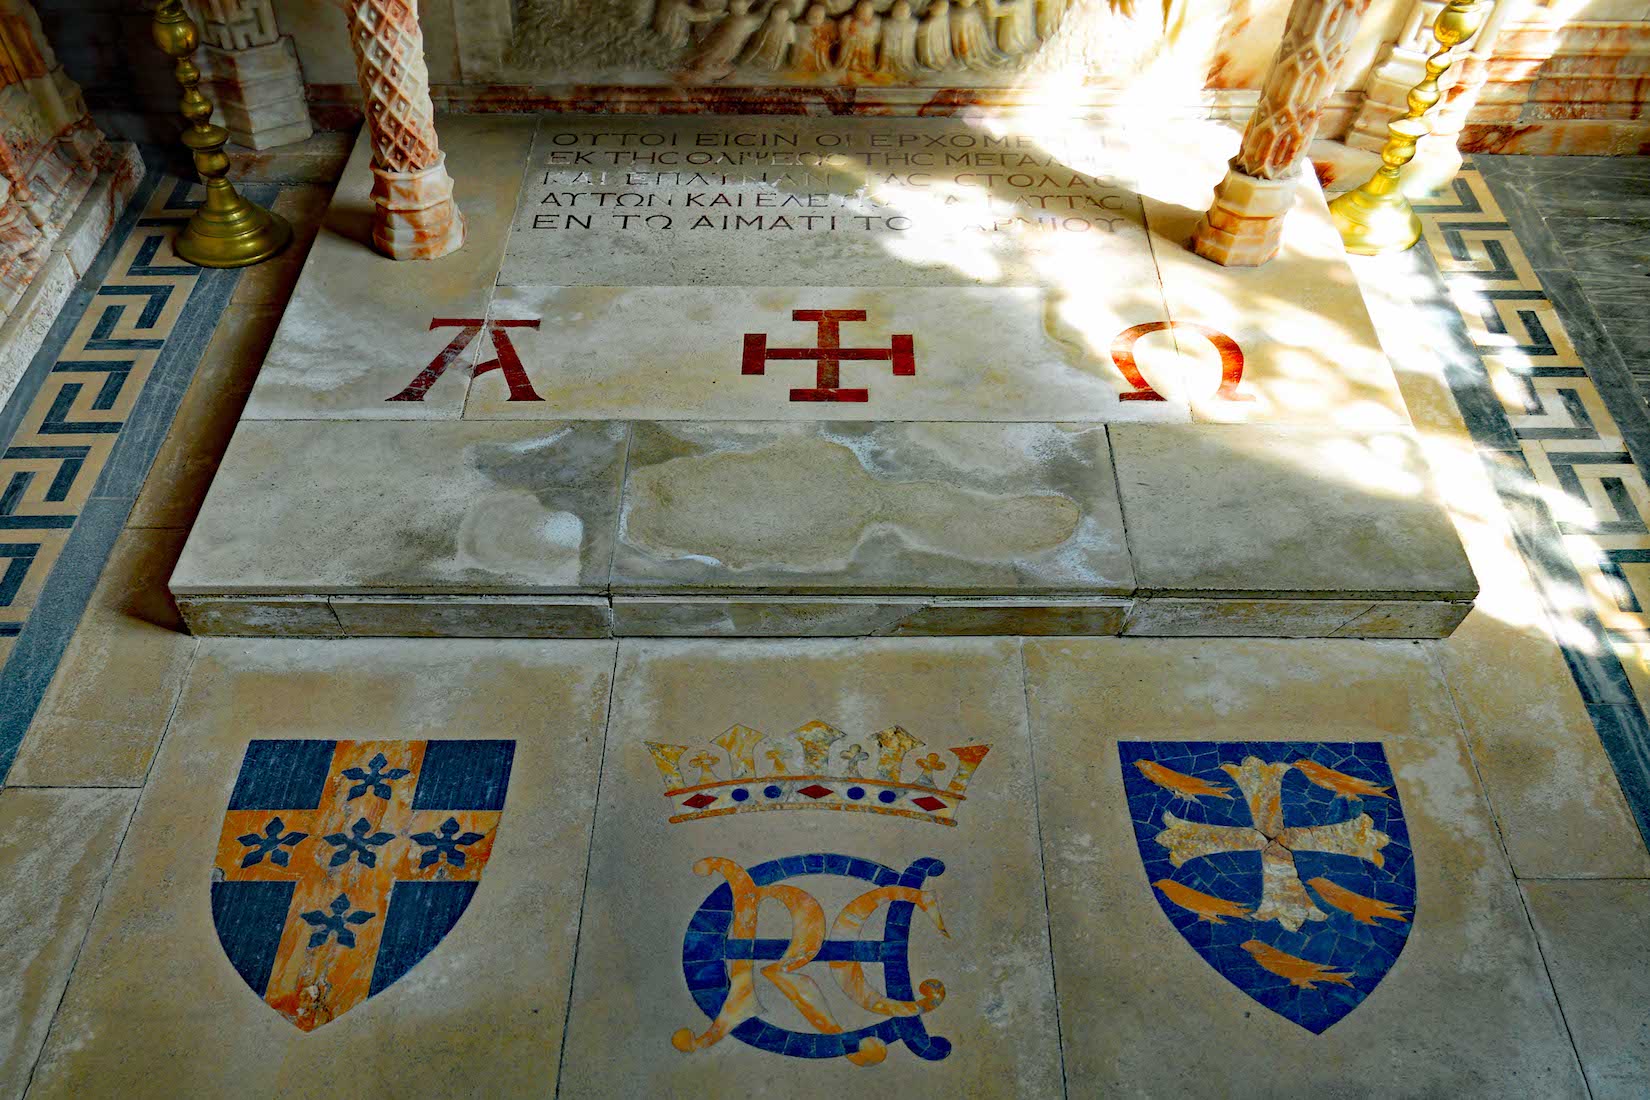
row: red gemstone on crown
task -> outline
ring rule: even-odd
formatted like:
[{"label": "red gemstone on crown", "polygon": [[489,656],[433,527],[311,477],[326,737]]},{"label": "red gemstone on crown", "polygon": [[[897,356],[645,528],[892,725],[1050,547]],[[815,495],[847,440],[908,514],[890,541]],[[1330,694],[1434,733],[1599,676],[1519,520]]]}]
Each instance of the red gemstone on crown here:
[{"label": "red gemstone on crown", "polygon": [[915,805],[923,809],[933,812],[945,808],[947,804],[941,800],[932,796],[925,796],[911,800]]},{"label": "red gemstone on crown", "polygon": [[718,800],[717,796],[702,792],[684,800],[683,805],[696,810],[712,804]]},{"label": "red gemstone on crown", "polygon": [[811,798],[818,799],[834,793],[832,789],[816,783],[800,788],[798,792]]}]

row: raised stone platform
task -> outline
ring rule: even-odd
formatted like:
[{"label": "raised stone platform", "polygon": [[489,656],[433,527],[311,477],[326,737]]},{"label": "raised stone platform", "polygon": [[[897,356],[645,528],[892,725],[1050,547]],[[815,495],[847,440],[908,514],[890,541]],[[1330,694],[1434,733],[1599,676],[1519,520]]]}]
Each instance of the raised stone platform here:
[{"label": "raised stone platform", "polygon": [[210,634],[570,636],[648,635],[1095,634],[1436,637],[1464,617],[1477,586],[1410,433],[1406,411],[1314,181],[1306,179],[1281,258],[1260,270],[1221,269],[1182,249],[1227,153],[1221,132],[1131,138],[1116,130],[1018,128],[1009,121],[458,116],[441,127],[471,238],[463,251],[435,263],[392,262],[369,251],[367,147],[357,148],[171,585],[191,629]]}]

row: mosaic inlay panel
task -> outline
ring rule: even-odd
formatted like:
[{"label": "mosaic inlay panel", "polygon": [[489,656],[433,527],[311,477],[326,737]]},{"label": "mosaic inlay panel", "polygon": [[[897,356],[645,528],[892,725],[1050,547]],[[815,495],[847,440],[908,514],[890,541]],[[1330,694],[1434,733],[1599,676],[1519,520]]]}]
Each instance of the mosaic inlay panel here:
[{"label": "mosaic inlay panel", "polygon": [[1384,749],[1376,743],[1242,742],[1119,742],[1119,751],[1130,814],[1148,879],[1165,914],[1180,934],[1216,971],[1262,1005],[1315,1033],[1323,1032],[1358,1006],[1391,970],[1408,937],[1416,901],[1415,867],[1401,805]]},{"label": "mosaic inlay panel", "polygon": [[214,923],[228,960],[251,989],[303,1031],[313,1030],[388,988],[441,942],[467,909],[487,866],[502,813],[516,745],[508,740],[381,741],[259,740],[250,742],[224,818],[210,890]]}]

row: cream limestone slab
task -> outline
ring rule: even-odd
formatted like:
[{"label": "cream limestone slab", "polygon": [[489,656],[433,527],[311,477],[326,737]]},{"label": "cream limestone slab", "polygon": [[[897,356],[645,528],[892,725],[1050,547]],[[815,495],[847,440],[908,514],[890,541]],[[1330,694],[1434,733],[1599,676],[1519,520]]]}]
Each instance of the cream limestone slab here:
[{"label": "cream limestone slab", "polygon": [[552,593],[603,590],[607,581],[628,426],[624,423],[438,424],[322,420],[305,422],[242,422],[171,580],[172,591],[182,600],[204,594],[495,593]]},{"label": "cream limestone slab", "polygon": [[1184,596],[1352,598],[1465,601],[1477,594],[1477,583],[1450,516],[1440,504],[1427,464],[1412,433],[1404,429],[1358,432],[1275,425],[1123,426],[1109,429],[1139,587],[1142,595]]},{"label": "cream limestone slab", "polygon": [[1574,1040],[1593,1100],[1632,1100],[1643,1095],[1650,1073],[1650,1034],[1645,1025],[1650,1008],[1650,880],[1601,881],[1524,881],[1523,889],[1568,1028]]},{"label": "cream limestone slab", "polygon": [[835,637],[870,636],[917,637],[988,635],[1108,635],[1121,633],[1130,602],[1124,599],[1064,600],[1056,598],[994,599],[829,596],[824,598],[715,596],[617,597],[613,599],[613,631],[617,636],[704,637]]},{"label": "cream limestone slab", "polygon": [[[1194,420],[1224,423],[1285,423],[1344,429],[1388,428],[1408,424],[1408,413],[1319,188],[1309,172],[1303,174],[1295,207],[1286,218],[1282,251],[1271,262],[1256,268],[1224,267],[1198,256],[1185,247],[1203,211],[1146,196],[1144,202],[1169,317],[1179,326],[1202,326],[1234,339],[1244,355],[1239,399],[1227,399],[1204,384],[1191,390]],[[1217,347],[1193,328],[1176,328],[1176,341],[1189,375],[1201,364],[1206,376],[1216,376],[1222,365]]]},{"label": "cream limestone slab", "polygon": [[1512,625],[1481,609],[1438,645],[1437,654],[1472,745],[1473,754],[1515,871],[1522,877],[1546,878],[1650,876],[1650,858],[1599,736],[1564,659],[1541,624]]},{"label": "cream limestone slab", "polygon": [[[205,643],[120,855],[32,1084],[33,1096],[305,1096],[353,1089],[379,1095],[544,1096],[554,1091],[612,661],[611,642],[213,641]],[[393,985],[306,1035],[244,984],[218,943],[208,897],[219,833],[247,743],[252,739],[429,739],[502,737],[516,740],[512,773],[491,856],[467,912],[433,950]]]},{"label": "cream limestone slab", "polygon": [[195,647],[167,594],[165,582],[183,544],[183,531],[128,529],[118,536],[95,590],[20,747],[6,782],[16,785],[65,787],[141,786],[185,680]]},{"label": "cream limestone slab", "polygon": [[238,423],[239,415],[258,376],[259,366],[281,319],[280,305],[229,305],[218,319],[217,327],[188,384],[165,439],[155,456],[127,523],[131,527],[187,529],[192,524],[209,489],[213,475]]},{"label": "cream limestone slab", "polygon": [[[621,642],[612,724],[605,756],[560,1088],[561,1096],[835,1096],[850,1091],[912,1096],[1054,1096],[1062,1085],[1017,642],[1001,639],[942,642]],[[904,871],[918,858],[938,858],[945,867],[923,885],[935,896],[909,915],[910,983],[943,982],[944,1001],[919,1016],[926,1033],[950,1042],[945,1058],[922,1060],[902,1041],[888,1042],[881,1064],[857,1066],[842,1057],[798,1058],[728,1037],[687,1053],[673,1045],[678,1032],[704,1035],[712,1022],[690,994],[683,971],[683,941],[699,905],[723,882],[697,861],[717,857],[749,870],[771,860],[808,854],[845,856]],[[792,732],[817,721],[844,733],[815,732],[833,775],[844,775],[851,760],[865,776],[877,776],[882,753],[874,735],[900,726],[914,741],[895,773],[920,782],[919,759],[950,763],[936,778],[942,788],[958,772],[953,746],[990,745],[955,806],[956,825],[852,810],[741,812],[668,823],[684,796],[666,797],[667,781],[646,743],[684,746],[679,773],[691,781],[713,756],[715,776],[728,781],[734,770],[718,739],[752,755],[759,778],[719,788],[721,806],[774,804],[764,793],[778,753],[791,769],[806,767]],[[846,875],[807,873],[786,880],[816,898],[830,941],[889,937],[882,907],[867,917],[858,935],[832,926],[846,903],[874,886]],[[850,1001],[828,964],[813,961],[794,970],[795,980],[810,980],[837,1026],[848,1031],[889,1019]],[[804,1037],[821,1035],[770,979],[756,974],[760,1018]],[[900,805],[921,818],[913,790],[867,783],[865,799],[851,801],[854,780],[827,779],[833,803],[878,805],[877,791],[900,790]],[[758,936],[784,940],[796,934],[781,903],[763,901]],[[886,993],[885,966],[866,963],[864,973],[872,992]],[[808,802],[799,791],[780,801]]]},{"label": "cream limestone slab", "polygon": [[341,179],[242,418],[247,419],[454,419],[461,414],[468,371],[483,343],[475,340],[421,401],[386,401],[409,384],[461,331],[454,327],[431,329],[432,319],[484,318],[501,259],[535,125],[531,120],[497,115],[444,116],[440,122],[441,143],[455,169],[455,196],[466,220],[467,242],[458,252],[436,261],[399,262],[377,254],[369,246],[370,145],[363,133]]},{"label": "cream limestone slab", "polygon": [[22,1097],[71,973],[138,796],[135,790],[83,789],[20,789],[12,786],[0,792],[0,872],[7,886],[0,893],[0,927],[6,930],[6,965],[0,968],[0,1003],[4,1003],[5,1026],[0,1027],[0,1093]]},{"label": "cream limestone slab", "polygon": [[935,286],[1034,285],[1061,287],[1073,292],[1157,284],[1139,199],[1109,180],[1097,153],[1050,152],[1034,134],[1000,134],[958,119],[757,117],[581,117],[542,115],[499,283],[551,285]]},{"label": "cream limestone slab", "polygon": [[[794,287],[501,287],[494,300],[493,319],[538,323],[507,329],[540,400],[515,400],[501,372],[491,372],[471,385],[466,418],[786,419],[1000,421],[1189,420],[1173,338],[1164,331],[1145,336],[1132,350],[1137,374],[1169,401],[1123,400],[1123,395],[1138,392],[1110,357],[1112,341],[1132,325],[1163,320],[1161,301],[1148,265],[1140,281],[1122,284],[1106,294],[1031,287],[904,288]],[[819,322],[793,319],[796,313],[824,310],[864,314],[865,321],[843,320],[834,324],[841,347],[878,353],[882,358],[842,361],[838,386],[863,392],[825,402],[796,393],[820,387],[814,359],[766,359],[766,354],[821,347]],[[752,335],[761,339],[760,375],[742,373],[743,349]],[[910,340],[912,374],[897,373],[893,350],[900,339]]]},{"label": "cream limestone slab", "polygon": [[633,425],[611,589],[627,595],[737,591],[743,593],[957,593],[1002,596],[1057,593],[1105,596],[1130,593],[1133,583],[1104,426],[1032,424],[693,423],[645,422]]},{"label": "cream limestone slab", "polygon": [[[1096,639],[1024,643],[1067,1077],[1093,1096],[1139,1091],[1181,1096],[1215,1089],[1231,1096],[1362,1094],[1581,1097],[1587,1093],[1445,685],[1418,644],[1393,642]],[[1118,741],[1376,741],[1384,746],[1407,823],[1418,882],[1412,930],[1396,964],[1367,1000],[1318,1036],[1253,1002],[1203,960],[1165,918],[1142,865],[1120,773]]]}]

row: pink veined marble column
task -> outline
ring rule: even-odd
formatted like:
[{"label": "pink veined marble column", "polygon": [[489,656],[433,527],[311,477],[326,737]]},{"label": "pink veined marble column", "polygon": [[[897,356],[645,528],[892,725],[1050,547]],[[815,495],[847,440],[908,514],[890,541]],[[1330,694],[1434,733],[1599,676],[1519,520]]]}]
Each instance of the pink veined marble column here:
[{"label": "pink veined marble column", "polygon": [[373,152],[373,241],[378,250],[395,259],[435,259],[457,250],[465,240],[464,220],[452,197],[452,184],[435,130],[422,37],[415,0],[348,0],[351,39]]},{"label": "pink veined marble column", "polygon": [[1332,93],[1344,58],[1370,0],[1294,0],[1280,44],[1265,80],[1257,106],[1244,131],[1241,147],[1216,190],[1214,203],[1198,225],[1190,245],[1200,255],[1226,266],[1259,266],[1275,256],[1280,244],[1284,217],[1293,205],[1298,177],[1328,96]]}]

